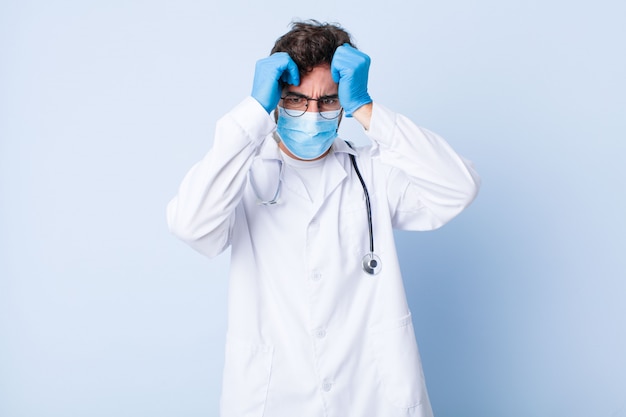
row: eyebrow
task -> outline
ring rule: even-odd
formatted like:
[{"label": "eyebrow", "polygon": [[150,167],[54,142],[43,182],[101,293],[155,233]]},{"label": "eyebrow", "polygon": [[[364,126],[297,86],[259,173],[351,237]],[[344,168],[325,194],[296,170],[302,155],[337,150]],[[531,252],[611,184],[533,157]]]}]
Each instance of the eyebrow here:
[{"label": "eyebrow", "polygon": [[[287,91],[285,95],[287,96],[288,95],[296,96],[302,98],[308,99],[312,99],[312,98],[306,95],[299,93],[295,92]],[[330,99],[338,98],[338,94],[332,94],[328,95],[323,95],[317,98],[320,99],[325,99],[332,98]]]}]

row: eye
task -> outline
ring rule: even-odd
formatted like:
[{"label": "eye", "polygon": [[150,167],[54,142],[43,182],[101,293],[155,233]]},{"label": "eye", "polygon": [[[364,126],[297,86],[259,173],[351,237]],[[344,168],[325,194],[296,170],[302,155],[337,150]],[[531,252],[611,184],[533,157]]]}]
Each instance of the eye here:
[{"label": "eye", "polygon": [[329,98],[325,98],[321,99],[321,104],[324,106],[333,106],[337,105],[338,101],[338,98],[334,98],[328,97]]},{"label": "eye", "polygon": [[301,98],[303,97],[293,96],[288,96],[284,98],[285,103],[289,105],[301,105],[305,103],[305,99]]}]

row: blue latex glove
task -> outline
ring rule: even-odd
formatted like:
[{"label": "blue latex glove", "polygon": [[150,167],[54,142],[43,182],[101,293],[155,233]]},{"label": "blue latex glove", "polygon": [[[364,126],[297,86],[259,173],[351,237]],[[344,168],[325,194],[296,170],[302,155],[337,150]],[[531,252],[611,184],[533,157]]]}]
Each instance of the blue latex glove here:
[{"label": "blue latex glove", "polygon": [[336,49],[331,64],[331,73],[334,81],[339,84],[338,89],[339,100],[344,110],[347,117],[352,117],[353,112],[362,106],[372,102],[367,90],[368,76],[370,61],[369,56],[347,44],[344,44]]},{"label": "blue latex glove", "polygon": [[281,91],[280,81],[293,85],[299,85],[299,71],[297,66],[288,54],[284,52],[277,52],[266,58],[260,59],[256,64],[253,86],[251,95],[264,107],[268,114],[276,108],[280,99]]}]

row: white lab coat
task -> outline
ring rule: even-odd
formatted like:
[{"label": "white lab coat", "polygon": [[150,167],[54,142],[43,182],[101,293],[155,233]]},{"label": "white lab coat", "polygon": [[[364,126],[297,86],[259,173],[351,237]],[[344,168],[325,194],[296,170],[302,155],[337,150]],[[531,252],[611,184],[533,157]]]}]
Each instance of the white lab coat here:
[{"label": "white lab coat", "polygon": [[[259,205],[257,195],[250,185],[250,170],[261,198],[269,201],[276,190],[281,154],[272,135],[276,123],[254,99],[249,97],[218,121],[212,150],[185,177],[176,196],[167,207],[170,231],[209,258],[231,247],[231,263],[228,304],[228,326],[221,406],[221,417],[359,417],[432,416],[431,410],[391,229],[430,230],[440,227],[464,209],[476,196],[479,180],[471,165],[455,153],[442,138],[416,126],[404,117],[374,103],[369,135],[374,145],[354,151],[338,138],[325,160],[318,199],[310,200],[302,182],[287,164],[283,164],[279,202],[274,205]],[[350,164],[348,154],[355,154],[371,198],[375,249],[382,261],[381,273],[372,277],[362,270],[361,261],[370,248],[363,188]]]}]

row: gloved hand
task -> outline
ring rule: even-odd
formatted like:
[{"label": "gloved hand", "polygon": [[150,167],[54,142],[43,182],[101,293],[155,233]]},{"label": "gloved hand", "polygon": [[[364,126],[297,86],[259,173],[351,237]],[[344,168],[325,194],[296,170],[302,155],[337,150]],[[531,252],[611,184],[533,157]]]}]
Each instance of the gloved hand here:
[{"label": "gloved hand", "polygon": [[251,95],[264,107],[268,114],[275,109],[280,99],[281,91],[279,80],[292,85],[299,85],[299,71],[297,66],[288,54],[284,52],[277,52],[268,57],[259,60],[256,64],[253,86]]},{"label": "gloved hand", "polygon": [[344,44],[336,49],[331,64],[331,73],[333,80],[339,84],[338,89],[339,100],[344,110],[347,117],[352,117],[352,113],[362,106],[372,102],[367,90],[368,76],[370,61],[369,56],[347,44]]}]

